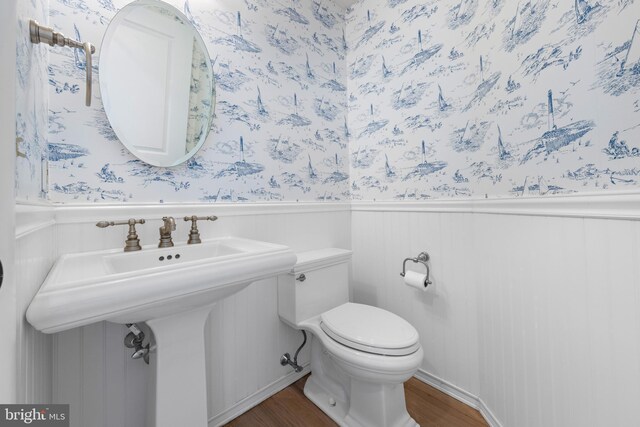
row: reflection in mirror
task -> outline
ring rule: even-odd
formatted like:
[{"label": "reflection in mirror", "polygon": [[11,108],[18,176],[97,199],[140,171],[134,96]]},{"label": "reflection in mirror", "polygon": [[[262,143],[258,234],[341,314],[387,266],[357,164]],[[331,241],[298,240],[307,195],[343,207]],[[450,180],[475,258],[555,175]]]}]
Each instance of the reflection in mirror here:
[{"label": "reflection in mirror", "polygon": [[151,165],[168,167],[183,163],[195,154],[203,144],[209,132],[215,104],[215,94],[211,61],[205,45],[198,32],[184,15],[174,7],[158,0],[137,0],[122,8],[110,23],[102,43],[99,68],[101,94],[106,114],[113,129],[120,140],[132,154]]}]

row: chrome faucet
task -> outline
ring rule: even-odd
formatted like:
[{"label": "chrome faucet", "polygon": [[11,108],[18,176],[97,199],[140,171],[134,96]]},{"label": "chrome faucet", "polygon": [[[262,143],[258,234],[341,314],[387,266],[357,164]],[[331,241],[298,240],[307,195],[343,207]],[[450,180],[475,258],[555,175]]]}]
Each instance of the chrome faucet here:
[{"label": "chrome faucet", "polygon": [[159,228],[160,236],[160,240],[158,246],[159,248],[172,247],[174,246],[172,239],[171,233],[176,230],[176,223],[174,217],[163,217],[164,225]]}]

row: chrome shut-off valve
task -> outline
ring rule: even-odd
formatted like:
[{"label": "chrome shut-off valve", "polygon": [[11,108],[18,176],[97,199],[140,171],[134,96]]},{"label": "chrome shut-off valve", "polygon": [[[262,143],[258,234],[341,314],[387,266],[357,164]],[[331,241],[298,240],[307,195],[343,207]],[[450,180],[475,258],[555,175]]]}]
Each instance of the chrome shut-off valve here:
[{"label": "chrome shut-off valve", "polygon": [[149,364],[149,355],[150,347],[149,343],[143,346],[145,336],[144,332],[138,328],[136,324],[126,324],[130,331],[125,337],[124,342],[125,347],[134,349],[134,352],[131,356],[132,359],[138,359],[142,358],[146,364]]}]

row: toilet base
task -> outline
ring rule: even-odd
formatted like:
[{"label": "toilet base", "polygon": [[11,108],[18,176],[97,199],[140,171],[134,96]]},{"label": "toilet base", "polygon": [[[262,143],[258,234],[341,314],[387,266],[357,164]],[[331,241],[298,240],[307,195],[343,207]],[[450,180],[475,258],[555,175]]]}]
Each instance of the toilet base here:
[{"label": "toilet base", "polygon": [[[317,406],[335,422],[341,426],[346,426],[344,420],[347,414],[348,404],[345,400],[339,400],[332,394],[326,391],[316,382],[313,373],[307,380],[304,389],[304,395]],[[335,405],[330,404],[332,399]]]},{"label": "toilet base", "polygon": [[308,398],[335,422],[342,427],[420,427],[409,415],[406,408],[403,380],[409,377],[402,378],[397,382],[373,382],[350,374],[343,369],[344,365],[336,362],[315,335],[313,337],[311,347],[311,374],[304,387],[304,394]]},{"label": "toilet base", "polygon": [[[373,426],[396,427],[420,427],[406,411],[403,384],[397,386],[352,382],[351,392],[360,397],[360,402],[354,401],[351,405],[345,400],[336,399],[334,395],[326,391],[314,378],[313,373],[308,379],[305,385],[304,392],[305,396],[341,427],[369,427]],[[384,413],[379,401],[380,398],[402,401],[390,407],[401,408],[398,414]]]}]

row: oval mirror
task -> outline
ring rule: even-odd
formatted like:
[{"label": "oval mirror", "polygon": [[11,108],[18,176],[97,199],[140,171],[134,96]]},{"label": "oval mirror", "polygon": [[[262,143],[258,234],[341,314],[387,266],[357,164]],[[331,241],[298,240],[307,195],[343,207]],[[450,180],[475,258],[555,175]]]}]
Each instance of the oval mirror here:
[{"label": "oval mirror", "polygon": [[212,66],[208,52],[200,35],[185,15],[172,6],[158,0],[137,0],[122,8],[110,22],[102,42],[99,65],[99,78],[101,95],[107,117],[115,133],[127,149],[140,160],[155,166],[171,167],[183,163],[195,154],[203,144],[209,132],[215,104],[215,95]]}]

